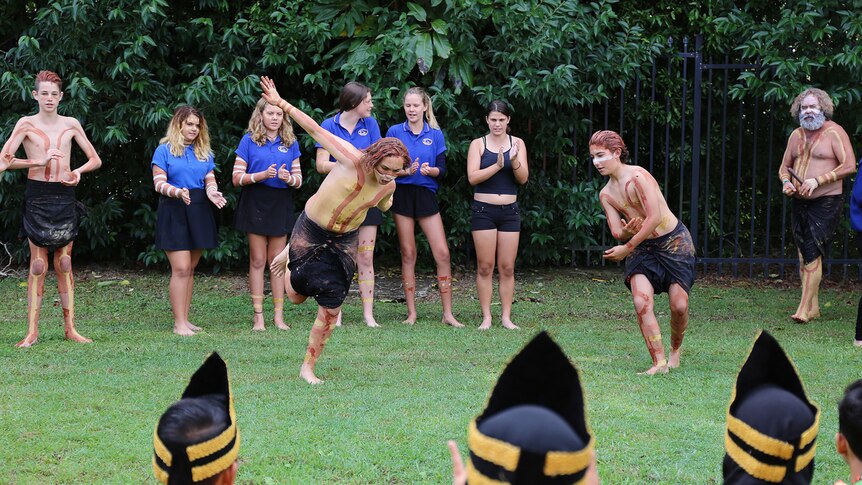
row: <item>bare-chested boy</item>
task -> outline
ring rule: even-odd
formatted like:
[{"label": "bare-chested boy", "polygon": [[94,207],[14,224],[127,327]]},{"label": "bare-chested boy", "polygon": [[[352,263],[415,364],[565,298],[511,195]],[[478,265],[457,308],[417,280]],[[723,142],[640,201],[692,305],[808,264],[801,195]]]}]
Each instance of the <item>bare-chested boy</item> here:
[{"label": "bare-chested boy", "polygon": [[[669,209],[658,184],[649,172],[641,167],[626,164],[628,153],[622,138],[615,132],[606,130],[594,133],[589,142],[589,150],[595,166],[601,175],[610,177],[599,196],[613,237],[626,242],[605,251],[604,258],[613,261],[626,261],[626,285],[630,288],[640,328],[653,361],[653,366],[643,373],[649,375],[659,372],[666,373],[669,367],[676,368],[680,363],[680,349],[688,322],[688,309],[689,293],[694,281],[695,250],[689,231]],[[659,326],[654,311],[654,294],[668,292],[671,312],[671,348],[669,360],[666,359]]]},{"label": "bare-chested boy", "polygon": [[[10,161],[22,143],[30,164],[45,166],[29,168],[25,197],[23,220],[31,255],[28,282],[28,329],[26,337],[18,343],[17,347],[29,347],[37,341],[39,318],[49,251],[54,251],[54,268],[57,275],[57,286],[63,310],[65,335],[67,339],[82,343],[92,342],[76,331],[74,323],[74,289],[71,254],[74,239],[78,231],[78,218],[74,187],[80,182],[82,174],[99,168],[102,162],[77,119],[58,115],[57,108],[63,96],[62,83],[58,75],[49,71],[42,71],[37,74],[32,95],[40,108],[36,115],[20,118],[0,154],[0,158]],[[81,148],[88,160],[79,168],[71,170],[70,159],[73,140]],[[47,164],[34,162],[48,159]]]},{"label": "bare-chested boy", "polygon": [[307,201],[304,211],[297,220],[287,248],[271,262],[271,270],[274,275],[284,274],[287,297],[294,304],[302,303],[310,295],[318,301],[318,313],[310,333],[306,356],[300,370],[300,376],[312,385],[323,382],[314,374],[315,364],[332,332],[355,270],[357,245],[357,231],[369,208],[374,207],[386,212],[391,206],[396,176],[416,170],[415,166],[406,169],[410,164],[409,154],[402,142],[394,138],[383,138],[361,151],[322,128],[310,117],[281,98],[272,80],[263,76],[261,83],[264,98],[271,104],[279,107],[303,128],[335,158],[337,163],[321,184],[317,192]]},{"label": "bare-chested boy", "polygon": [[805,323],[820,316],[818,297],[819,287],[822,277],[822,260],[828,243],[844,213],[844,200],[841,179],[856,172],[855,157],[848,135],[842,127],[831,120],[834,109],[833,101],[826,92],[815,88],[808,88],[797,96],[793,102],[790,111],[791,115],[799,120],[801,126],[791,133],[778,173],[781,180],[784,194],[791,198],[791,211],[794,241],[797,245],[802,285],[802,295],[797,311],[790,317],[796,322]]}]

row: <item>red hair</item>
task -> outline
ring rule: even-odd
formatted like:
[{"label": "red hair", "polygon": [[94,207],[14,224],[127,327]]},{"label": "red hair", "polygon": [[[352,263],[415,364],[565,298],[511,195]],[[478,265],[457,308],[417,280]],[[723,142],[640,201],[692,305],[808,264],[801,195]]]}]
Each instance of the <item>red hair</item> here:
[{"label": "red hair", "polygon": [[392,137],[387,137],[379,140],[368,147],[364,152],[359,165],[367,172],[371,172],[377,164],[390,157],[397,157],[403,159],[403,167],[409,166],[410,162],[410,156],[405,145],[399,139]]},{"label": "red hair", "polygon": [[51,71],[45,70],[38,72],[35,78],[35,89],[38,90],[39,88],[39,84],[43,82],[49,82],[57,84],[58,88],[62,91],[62,82],[60,78],[56,73]]},{"label": "red hair", "polygon": [[601,146],[613,152],[618,149],[620,150],[620,160],[623,162],[627,162],[629,153],[628,153],[626,145],[619,134],[610,130],[602,130],[594,133],[591,137],[589,143],[590,146]]}]

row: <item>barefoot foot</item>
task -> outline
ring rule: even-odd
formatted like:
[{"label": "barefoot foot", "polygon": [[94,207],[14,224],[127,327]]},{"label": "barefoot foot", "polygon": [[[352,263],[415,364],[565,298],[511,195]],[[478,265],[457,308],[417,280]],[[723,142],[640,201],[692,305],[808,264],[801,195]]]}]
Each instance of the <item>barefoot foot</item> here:
[{"label": "barefoot foot", "polygon": [[38,334],[28,334],[25,338],[16,344],[16,347],[21,348],[27,348],[36,343],[37,341]]},{"label": "barefoot foot", "polygon": [[80,343],[92,343],[92,339],[87,338],[81,335],[73,328],[72,328],[65,331],[65,339]]},{"label": "barefoot foot", "polygon": [[491,328],[491,322],[492,324],[491,317],[483,319],[483,320],[481,324],[478,328],[480,330],[487,330]]},{"label": "barefoot foot", "polygon": [[380,326],[372,315],[366,315],[364,318],[367,326],[369,327],[376,328]]},{"label": "barefoot foot", "polygon": [[502,322],[503,327],[507,329],[519,329],[519,327],[507,319],[503,319]]},{"label": "barefoot foot", "polygon": [[310,364],[304,363],[301,367],[300,374],[299,372],[300,377],[310,384],[314,385],[323,383],[323,381],[316,377]]},{"label": "barefoot foot", "polygon": [[418,316],[415,314],[408,314],[407,318],[401,322],[408,325],[414,325]]},{"label": "barefoot foot", "polygon": [[283,320],[283,315],[279,313],[276,313],[274,317],[274,323],[277,328],[281,330],[289,330],[290,326],[286,325]]},{"label": "barefoot foot", "polygon": [[680,364],[681,349],[671,349],[670,355],[668,361],[668,368],[678,368]]},{"label": "barefoot foot", "polygon": [[262,312],[255,312],[253,316],[253,326],[252,331],[265,331],[265,324]]},{"label": "barefoot foot", "polygon": [[638,375],[650,375],[648,376],[654,375],[658,373],[667,374],[669,370],[668,365],[666,360],[662,359],[648,370],[638,373]]},{"label": "barefoot foot", "polygon": [[810,320],[805,316],[797,314],[794,314],[789,317],[795,322],[801,324],[807,324]]},{"label": "barefoot foot", "polygon": [[180,325],[182,326],[175,326],[173,332],[174,333],[181,336],[194,336],[195,332],[191,330],[191,329],[184,325]]},{"label": "barefoot foot", "polygon": [[854,346],[858,347],[862,347],[862,340],[854,340]]},{"label": "barefoot foot", "polygon": [[186,326],[191,330],[194,332],[196,332],[202,330],[202,328],[193,324],[190,322],[186,322]]},{"label": "barefoot foot", "polygon": [[442,323],[449,325],[456,328],[462,328],[465,326],[459,322],[454,316],[455,315],[451,314],[446,315],[444,314],[442,318]]}]

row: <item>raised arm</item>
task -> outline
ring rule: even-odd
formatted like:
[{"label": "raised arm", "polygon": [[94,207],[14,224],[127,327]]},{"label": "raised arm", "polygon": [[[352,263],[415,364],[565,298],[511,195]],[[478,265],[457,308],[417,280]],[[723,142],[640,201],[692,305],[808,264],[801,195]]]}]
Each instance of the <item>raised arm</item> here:
[{"label": "raised arm", "polygon": [[265,76],[260,79],[263,92],[263,96],[269,103],[279,107],[291,118],[315,139],[326,150],[339,162],[355,167],[363,153],[351,145],[328,132],[309,116],[280,97],[272,80]]}]

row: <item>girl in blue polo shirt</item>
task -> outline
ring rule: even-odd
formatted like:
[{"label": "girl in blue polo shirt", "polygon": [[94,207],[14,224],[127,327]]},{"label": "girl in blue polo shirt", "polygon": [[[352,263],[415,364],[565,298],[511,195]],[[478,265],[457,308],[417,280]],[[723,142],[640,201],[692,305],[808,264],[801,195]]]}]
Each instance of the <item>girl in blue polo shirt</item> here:
[{"label": "girl in blue polo shirt", "polygon": [[226,200],[218,190],[214,173],[214,163],[206,121],[202,113],[192,106],[181,106],[175,110],[166,134],[155,151],[151,164],[155,189],[160,194],[155,235],[155,247],[165,251],[172,269],[169,292],[174,321],[174,333],[181,335],[194,335],[200,328],[190,323],[188,317],[192,291],[194,271],[203,249],[217,247],[217,233],[214,216],[207,200],[220,209],[226,204]]},{"label": "girl in blue polo shirt", "polygon": [[[295,222],[293,199],[293,192],[302,185],[302,177],[299,159],[300,151],[290,120],[285,117],[281,109],[260,98],[249,120],[247,132],[241,140],[237,149],[232,178],[233,185],[242,188],[235,218],[235,228],[247,233],[249,244],[249,282],[253,311],[253,330],[265,330],[262,306],[264,297],[264,268],[284,249]],[[284,292],[284,278],[271,278],[271,283],[275,325],[281,329],[288,329],[283,320]]]},{"label": "girl in blue polo shirt", "polygon": [[404,323],[415,324],[417,317],[415,302],[415,265],[416,261],[415,222],[417,221],[428,240],[437,268],[438,287],[443,309],[442,322],[457,327],[464,327],[452,314],[451,276],[450,253],[436,195],[439,179],[445,172],[445,156],[446,146],[443,134],[434,116],[430,97],[422,88],[412,87],[406,91],[403,106],[407,120],[388,129],[386,136],[397,138],[403,142],[418,169],[415,173],[397,178],[392,208],[400,246],[402,262],[402,278],[408,312],[407,318]]},{"label": "girl in blue polo shirt", "polygon": [[[357,82],[349,82],[343,88],[339,97],[340,112],[322,122],[321,127],[342,139],[346,140],[357,149],[364,150],[381,138],[379,126],[375,118],[371,116],[373,105],[371,90],[366,86]],[[373,255],[375,244],[377,228],[382,222],[382,212],[375,207],[368,209],[367,215],[359,230],[359,238],[357,258],[358,284],[364,319],[369,327],[379,327],[373,315],[374,281]],[[316,157],[316,170],[322,174],[328,174],[335,164],[335,160],[318,142]],[[338,315],[337,326],[341,325],[341,314]]]}]

